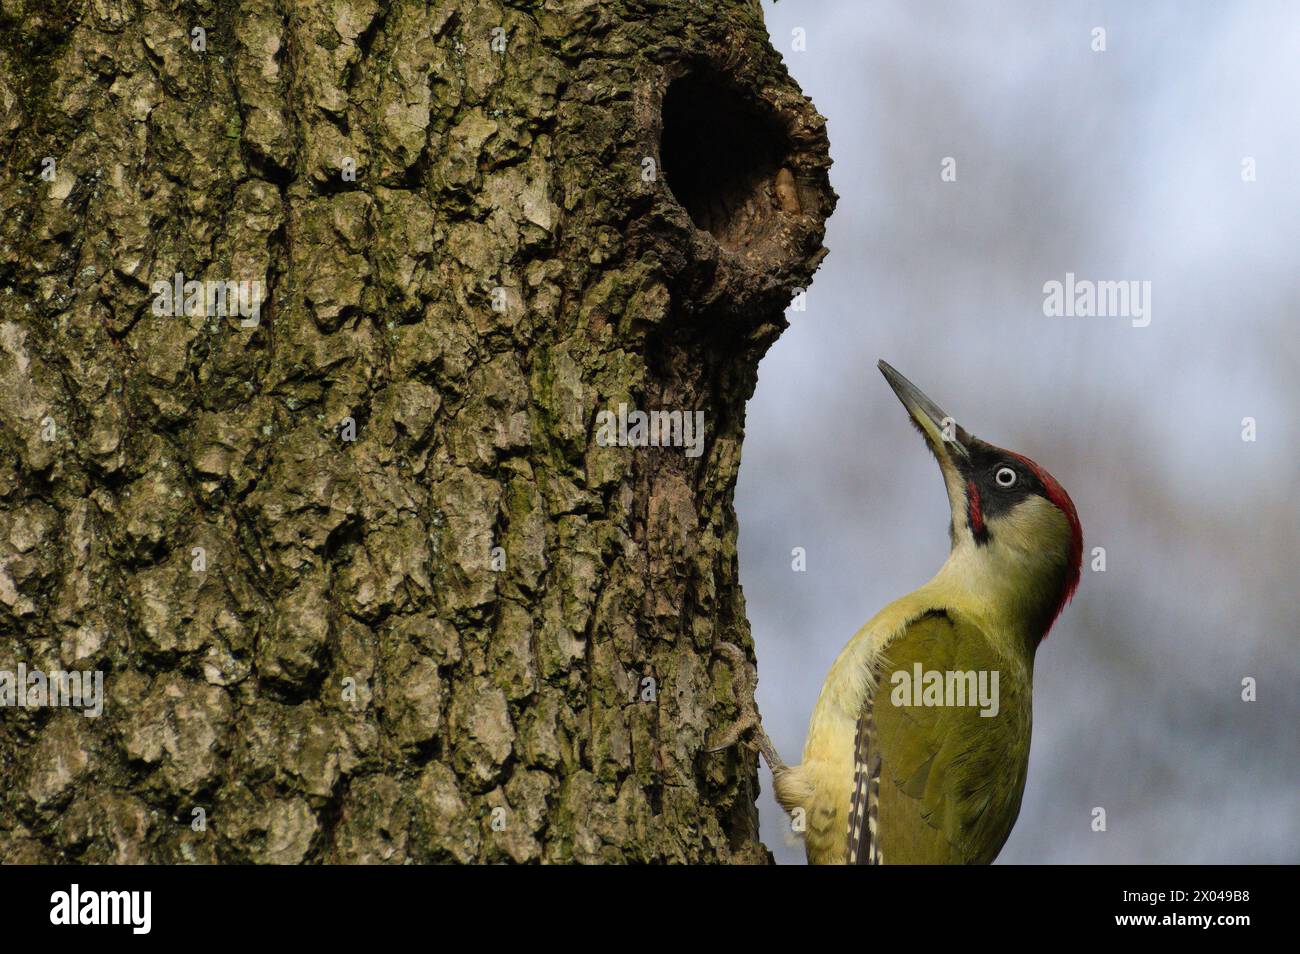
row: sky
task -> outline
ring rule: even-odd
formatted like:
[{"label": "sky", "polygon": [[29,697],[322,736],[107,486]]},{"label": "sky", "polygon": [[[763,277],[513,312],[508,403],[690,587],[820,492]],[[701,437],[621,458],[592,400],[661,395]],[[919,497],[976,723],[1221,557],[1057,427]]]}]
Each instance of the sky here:
[{"label": "sky", "polygon": [[[884,605],[927,581],[947,556],[948,507],[938,469],[875,365],[885,358],[977,436],[1030,456],[1054,474],[1074,498],[1085,532],[1085,563],[1080,590],[1037,654],[1030,770],[1020,816],[999,863],[1300,863],[1300,213],[1300,17],[1290,2],[944,3],[913,0],[767,0],[763,5],[773,44],[828,123],[838,207],[827,225],[827,256],[789,327],[763,360],[747,423],[738,497],[741,574],[759,662],[758,702],[768,731],[785,761],[798,763],[810,714],[830,664],[855,631]],[[1077,280],[1150,282],[1149,318],[1046,316],[1044,283]],[[782,864],[804,859],[763,769],[762,836]],[[792,571],[792,547],[806,549],[807,571]],[[1105,548],[1106,570],[1092,570],[1093,547]],[[1243,679],[1255,679],[1256,701],[1243,701]],[[1105,809],[1106,831],[1094,831],[1095,808]]]}]

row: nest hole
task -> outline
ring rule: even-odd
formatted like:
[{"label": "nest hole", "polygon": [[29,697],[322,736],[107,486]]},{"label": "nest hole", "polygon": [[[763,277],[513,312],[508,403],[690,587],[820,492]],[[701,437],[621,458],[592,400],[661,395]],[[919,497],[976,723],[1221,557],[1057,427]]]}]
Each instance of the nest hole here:
[{"label": "nest hole", "polygon": [[785,165],[790,149],[788,138],[774,114],[741,95],[718,72],[697,71],[675,79],[664,94],[661,158],[667,185],[697,227],[710,233],[726,248],[739,249],[754,245],[773,230],[779,212],[798,210],[792,178]]}]

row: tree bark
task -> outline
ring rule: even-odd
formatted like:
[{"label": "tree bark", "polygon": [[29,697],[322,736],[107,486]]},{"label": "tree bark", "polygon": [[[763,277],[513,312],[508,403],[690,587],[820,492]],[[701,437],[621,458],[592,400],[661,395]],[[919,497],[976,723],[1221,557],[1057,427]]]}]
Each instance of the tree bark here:
[{"label": "tree bark", "polygon": [[[821,261],[823,225],[833,206],[824,123],[787,74],[754,2],[688,0],[200,2],[5,0],[0,18],[0,669],[101,671],[103,715],[50,706],[0,708],[0,860],[50,862],[754,862],[770,858],[757,837],[755,755],[740,745],[710,754],[708,744],[753,702],[752,648],[738,576],[733,498],[747,401],[760,357],[784,327],[783,308]],[[601,445],[597,416],[619,408],[704,412],[703,450]],[[241,282],[264,298],[253,317],[205,298],[190,310],[164,298],[176,281]]]}]

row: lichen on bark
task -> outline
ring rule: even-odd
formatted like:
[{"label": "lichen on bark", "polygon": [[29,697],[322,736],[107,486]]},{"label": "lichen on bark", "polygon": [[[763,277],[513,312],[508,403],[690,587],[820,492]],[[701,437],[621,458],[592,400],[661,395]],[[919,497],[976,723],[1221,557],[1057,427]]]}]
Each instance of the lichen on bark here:
[{"label": "lichen on bark", "polygon": [[[738,578],[733,494],[756,363],[784,326],[783,306],[819,264],[824,221],[833,207],[824,125],[771,49],[756,3],[661,0],[198,2],[5,3],[0,22],[0,668],[102,670],[106,699],[99,719],[64,709],[0,709],[0,860],[58,862],[752,862],[769,857],[757,838],[755,757],[744,748],[706,753],[708,736],[737,716],[752,683],[717,646],[752,651]],[[618,406],[705,412],[704,452],[598,445],[595,416]],[[257,281],[266,293],[259,317],[155,314],[155,281]]]}]

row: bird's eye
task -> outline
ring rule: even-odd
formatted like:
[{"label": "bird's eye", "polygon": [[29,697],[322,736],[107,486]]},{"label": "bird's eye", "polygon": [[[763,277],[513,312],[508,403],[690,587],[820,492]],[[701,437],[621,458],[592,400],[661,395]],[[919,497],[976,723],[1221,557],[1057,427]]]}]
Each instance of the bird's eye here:
[{"label": "bird's eye", "polygon": [[995,474],[995,482],[1000,488],[1007,489],[1015,485],[1017,478],[1015,470],[1007,466],[1003,466],[998,468]]}]

